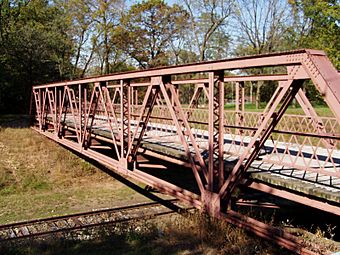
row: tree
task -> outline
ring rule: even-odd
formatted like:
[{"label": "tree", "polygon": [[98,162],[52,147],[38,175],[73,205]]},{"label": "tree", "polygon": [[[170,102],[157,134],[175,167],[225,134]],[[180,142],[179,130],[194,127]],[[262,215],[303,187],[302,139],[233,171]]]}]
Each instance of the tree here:
[{"label": "tree", "polygon": [[10,1],[0,6],[1,18],[1,24],[0,63],[0,112],[25,112],[28,108],[31,90],[31,85],[69,78],[71,65],[69,60],[72,54],[72,42],[66,33],[67,29],[67,23],[65,23],[63,11],[53,4],[42,0],[37,0],[33,1]]},{"label": "tree", "polygon": [[91,10],[93,13],[93,17],[96,24],[96,28],[97,40],[96,39],[97,46],[96,50],[97,56],[101,65],[101,74],[105,73],[106,74],[110,73],[110,58],[113,53],[114,57],[116,54],[115,44],[112,40],[115,31],[119,24],[119,21],[122,15],[124,7],[124,0],[91,0]]},{"label": "tree", "polygon": [[[73,41],[74,47],[74,55],[72,56],[73,70],[73,77],[84,77],[87,73],[89,69],[94,70],[100,70],[99,74],[107,74],[114,71],[115,66],[120,65],[121,53],[115,46],[111,39],[114,32],[119,23],[124,7],[124,0],[57,0],[63,3],[59,5],[66,10],[66,20],[72,24],[68,32]],[[100,69],[94,68],[90,65],[98,65]]]},{"label": "tree", "polygon": [[339,0],[290,0],[289,2],[292,8],[294,15],[294,29],[292,29],[291,34],[290,41],[293,42],[295,47],[304,47],[324,50],[326,52],[336,68],[340,69],[340,43],[339,45],[340,37],[340,5]]},{"label": "tree", "polygon": [[178,5],[169,6],[161,0],[149,0],[131,6],[131,7],[127,14],[122,17],[121,24],[112,38],[115,42],[125,53],[136,61],[140,67],[145,68],[166,65],[168,64],[168,60],[167,51],[171,43],[179,38],[181,29],[186,29],[188,14]]},{"label": "tree", "polygon": [[69,23],[69,28],[67,32],[73,43],[73,53],[72,60],[73,64],[72,73],[72,78],[84,77],[90,62],[92,60],[95,48],[97,35],[94,32],[94,24],[93,15],[92,11],[90,7],[91,0],[62,0],[58,2],[58,7],[64,10],[65,16],[65,22]]},{"label": "tree", "polygon": [[[191,31],[193,34],[192,38],[194,38],[199,55],[199,61],[204,61],[207,57],[207,52],[210,48],[211,52],[215,47],[219,47],[220,54],[221,56],[221,48],[226,52],[228,48],[229,37],[227,35],[227,31],[222,28],[226,25],[227,19],[232,13],[233,1],[213,0],[184,0],[185,5],[187,9],[190,14]],[[219,43],[223,41],[223,44],[219,44]],[[218,44],[214,44],[216,41]]]},{"label": "tree", "polygon": [[290,27],[289,20],[289,11],[288,4],[281,0],[238,0],[235,7],[236,28],[239,33],[238,40],[238,48],[236,52],[238,55],[253,54],[261,54],[276,51],[282,49],[282,39]]},{"label": "tree", "polygon": [[[284,49],[285,44],[283,43],[283,39],[287,33],[290,27],[289,20],[290,22],[288,4],[283,1],[279,0],[238,0],[235,6],[235,13],[236,27],[239,34],[238,39],[238,45],[235,51],[235,55],[246,55],[267,53]],[[255,103],[257,108],[259,108],[261,87],[265,84],[262,82],[257,82],[256,85]],[[267,69],[257,70],[257,72],[261,71],[263,73],[270,73],[274,70],[268,67]],[[253,69],[249,71],[253,74],[260,74],[258,73],[253,73]],[[273,84],[267,83],[267,84],[271,85]]]}]

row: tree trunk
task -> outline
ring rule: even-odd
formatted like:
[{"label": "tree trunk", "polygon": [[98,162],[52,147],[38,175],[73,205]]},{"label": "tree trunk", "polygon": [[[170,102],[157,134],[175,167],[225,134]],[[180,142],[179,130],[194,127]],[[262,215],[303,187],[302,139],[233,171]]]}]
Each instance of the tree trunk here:
[{"label": "tree trunk", "polygon": [[256,98],[255,105],[256,109],[259,109],[260,105],[260,90],[263,84],[263,81],[259,81],[258,83],[257,81],[256,94]]},{"label": "tree trunk", "polygon": [[253,82],[250,82],[250,103],[252,106],[253,102]]},{"label": "tree trunk", "polygon": [[105,74],[109,74],[110,70],[109,65],[109,51],[108,38],[107,31],[105,31],[104,33],[105,39],[104,37],[105,45],[104,59],[105,67]]}]

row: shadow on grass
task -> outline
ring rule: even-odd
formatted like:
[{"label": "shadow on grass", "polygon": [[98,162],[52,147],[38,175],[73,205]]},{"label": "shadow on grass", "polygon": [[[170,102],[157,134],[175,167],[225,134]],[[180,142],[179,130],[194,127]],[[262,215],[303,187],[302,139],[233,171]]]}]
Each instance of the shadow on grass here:
[{"label": "shadow on grass", "polygon": [[73,152],[74,154],[88,162],[110,176],[137,192],[154,201],[159,203],[168,208],[176,212],[182,213],[182,209],[171,202],[167,201],[156,195],[150,192],[146,189],[139,186],[133,182],[117,174],[110,169],[104,166],[98,162],[85,156],[84,155],[65,146],[61,144],[61,146]]},{"label": "shadow on grass", "polygon": [[146,167],[140,166],[142,167],[137,168],[142,171],[158,178],[164,180],[177,186],[192,192],[199,195],[200,193],[198,186],[192,171],[190,168],[187,168],[170,163],[163,160],[152,157],[151,156],[143,155],[143,157],[149,160],[150,165],[154,164],[155,166],[160,165],[166,168],[162,169],[155,167]]},{"label": "shadow on grass", "polygon": [[32,240],[23,240],[19,242],[8,243],[0,249],[0,254],[65,254],[128,254],[132,255],[147,254],[153,255],[160,254],[256,254],[291,254],[286,251],[276,247],[271,244],[252,236],[248,235],[242,230],[197,214],[189,217],[159,218],[155,221],[133,222],[102,227],[95,230],[88,230]]}]

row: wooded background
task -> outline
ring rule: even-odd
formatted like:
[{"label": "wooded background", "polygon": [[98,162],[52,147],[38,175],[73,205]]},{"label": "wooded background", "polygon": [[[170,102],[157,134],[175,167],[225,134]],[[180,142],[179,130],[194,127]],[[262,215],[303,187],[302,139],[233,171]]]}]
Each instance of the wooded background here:
[{"label": "wooded background", "polygon": [[[340,2],[336,0],[197,0],[170,1],[151,0],[135,3],[121,0],[0,0],[0,113],[28,113],[31,85],[122,71],[218,59],[253,54],[258,54],[302,48],[322,49],[326,52],[336,68],[340,68],[339,38],[340,34]],[[270,89],[271,83],[257,83],[254,89],[258,102],[267,100],[265,86]],[[316,103],[320,103],[317,93],[310,87],[307,91],[311,100]],[[266,74],[274,71],[269,68],[261,70]]]}]

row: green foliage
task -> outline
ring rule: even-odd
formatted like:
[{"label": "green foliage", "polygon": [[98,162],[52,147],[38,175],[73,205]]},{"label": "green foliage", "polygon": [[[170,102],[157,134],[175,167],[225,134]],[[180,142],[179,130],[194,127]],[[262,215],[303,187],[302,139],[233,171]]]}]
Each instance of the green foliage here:
[{"label": "green foliage", "polygon": [[72,53],[71,51],[72,43],[66,33],[66,24],[63,19],[64,13],[60,11],[57,7],[47,1],[39,0],[32,1],[5,1],[0,6],[1,15],[0,32],[1,32],[0,43],[0,112],[27,112],[29,103],[31,86],[34,84],[44,83],[67,78],[69,73],[70,63],[69,58]]},{"label": "green foliage", "polygon": [[190,48],[190,44],[195,43],[197,54],[199,57],[199,61],[210,60],[218,58],[225,58],[230,49],[229,46],[231,39],[229,32],[230,27],[227,25],[232,12],[235,1],[211,0],[206,1],[198,0],[184,0],[184,5],[190,14],[190,28],[187,32],[188,47]]},{"label": "green foliage", "polygon": [[295,41],[297,47],[303,47],[324,50],[337,69],[340,69],[340,43],[339,45],[340,37],[340,5],[338,0],[289,0],[295,14],[295,25],[297,29],[295,29],[291,37],[291,41]]},{"label": "green foliage", "polygon": [[166,50],[172,40],[176,40],[180,34],[180,30],[185,28],[187,24],[187,13],[178,5],[169,6],[161,0],[149,0],[133,5],[127,14],[122,17],[121,24],[114,35],[115,41],[124,51],[127,54],[137,61],[140,66],[144,68],[148,67],[163,66],[168,64],[168,62]]}]

